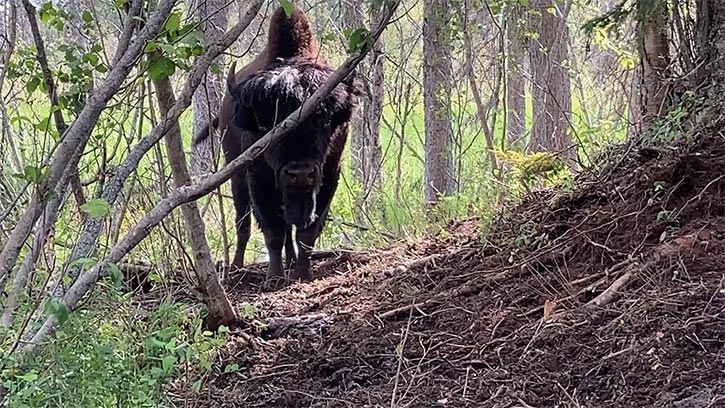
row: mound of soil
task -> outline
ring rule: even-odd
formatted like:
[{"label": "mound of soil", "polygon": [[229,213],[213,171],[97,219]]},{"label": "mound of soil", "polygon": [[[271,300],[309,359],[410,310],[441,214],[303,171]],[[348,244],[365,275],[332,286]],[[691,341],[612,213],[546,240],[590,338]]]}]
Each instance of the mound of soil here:
[{"label": "mound of soil", "polygon": [[626,148],[611,154],[602,171],[580,177],[574,193],[539,192],[508,212],[482,240],[476,219],[452,223],[443,236],[371,253],[344,253],[315,262],[315,282],[293,284],[276,292],[260,293],[253,288],[264,270],[251,268],[243,284],[230,289],[233,300],[241,308],[247,302],[257,306],[260,315],[250,319],[253,328],[235,332],[198,395],[183,381],[175,385],[179,406],[248,407],[725,407],[725,138],[716,136],[669,149]]}]

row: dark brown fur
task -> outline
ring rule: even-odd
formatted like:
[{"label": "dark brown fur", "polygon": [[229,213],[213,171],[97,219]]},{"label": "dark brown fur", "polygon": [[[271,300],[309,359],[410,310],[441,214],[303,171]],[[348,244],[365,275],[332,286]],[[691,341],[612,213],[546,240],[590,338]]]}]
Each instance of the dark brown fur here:
[{"label": "dark brown fur", "polygon": [[[264,50],[252,62],[236,72],[230,82],[222,102],[219,113],[211,125],[217,125],[222,134],[222,144],[226,162],[231,161],[264,133],[261,129],[239,128],[239,122],[235,123],[235,109],[239,110],[239,104],[232,95],[236,85],[242,84],[253,76],[275,65],[285,64],[279,60],[291,61],[295,64],[305,61],[327,67],[326,62],[319,54],[319,47],[314,37],[310,23],[303,11],[296,7],[291,16],[287,17],[282,8],[278,8],[271,17],[268,40]],[[297,258],[292,243],[292,229],[289,222],[281,222],[275,211],[280,206],[281,192],[273,189],[277,181],[270,171],[257,161],[248,171],[240,171],[232,176],[232,192],[236,214],[237,246],[232,267],[241,268],[244,263],[244,254],[250,234],[250,200],[257,219],[265,234],[265,241],[270,254],[270,264],[269,275],[281,275],[282,269],[280,245],[284,244],[288,266]],[[296,276],[310,278],[309,253],[322,230],[332,197],[336,189],[339,176],[341,155],[347,138],[347,117],[332,130],[333,137],[325,148],[329,153],[318,163],[321,174],[316,175],[317,201],[316,220],[298,230],[297,235],[300,256],[295,265]],[[195,144],[209,136],[208,127],[196,137]],[[250,188],[253,194],[250,198]]]}]

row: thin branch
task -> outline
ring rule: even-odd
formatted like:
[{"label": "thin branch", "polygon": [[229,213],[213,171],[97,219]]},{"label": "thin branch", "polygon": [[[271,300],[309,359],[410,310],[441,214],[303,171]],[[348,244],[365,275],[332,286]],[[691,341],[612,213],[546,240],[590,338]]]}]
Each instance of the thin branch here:
[{"label": "thin branch", "polygon": [[[267,149],[285,136],[297,125],[311,115],[318,105],[344,80],[348,77],[372,47],[366,47],[349,57],[330,77],[324,84],[311,95],[302,105],[234,160],[229,163],[218,172],[211,175],[198,185],[178,188],[167,198],[161,201],[142,218],[124,237],[121,241],[112,247],[103,261],[98,263],[82,274],[64,296],[62,301],[69,309],[74,310],[80,301],[91,289],[102,273],[101,269],[110,263],[117,263],[142,240],[174,209],[183,204],[198,199],[211,192],[224,182],[230,179],[233,173],[248,166]],[[30,352],[56,329],[57,322],[51,314],[23,350]],[[397,0],[390,3],[378,27],[372,32],[371,37],[373,43],[378,40],[401,1]]]},{"label": "thin branch", "polygon": [[74,152],[84,149],[102,112],[123,83],[140,55],[147,41],[154,37],[163,25],[177,0],[162,0],[144,27],[111,69],[106,79],[88,98],[85,105],[74,122],[68,129],[58,145],[49,166],[48,178],[37,190],[11,234],[0,255],[0,288],[3,286],[18,258],[21,249],[47,204],[42,201],[50,191],[54,191],[57,196],[62,196],[66,187],[61,181],[68,168],[76,168],[81,155]]}]

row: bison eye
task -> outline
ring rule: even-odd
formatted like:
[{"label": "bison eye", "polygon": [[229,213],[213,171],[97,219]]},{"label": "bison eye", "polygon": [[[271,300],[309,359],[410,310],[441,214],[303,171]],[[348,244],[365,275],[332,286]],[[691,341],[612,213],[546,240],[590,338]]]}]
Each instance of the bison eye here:
[{"label": "bison eye", "polygon": [[287,177],[289,182],[292,184],[296,183],[297,179],[297,175],[296,173],[289,170],[285,170],[285,174]]}]

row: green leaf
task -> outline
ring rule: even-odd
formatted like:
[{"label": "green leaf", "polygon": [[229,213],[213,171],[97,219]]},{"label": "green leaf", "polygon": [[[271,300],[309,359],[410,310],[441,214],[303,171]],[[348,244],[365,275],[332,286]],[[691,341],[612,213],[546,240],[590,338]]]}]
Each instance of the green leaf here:
[{"label": "green leaf", "polygon": [[193,391],[198,394],[200,392],[202,384],[202,379],[198,379],[193,383],[192,388]]},{"label": "green leaf", "polygon": [[144,47],[144,53],[150,53],[158,49],[158,47],[157,43],[153,42],[148,42]]},{"label": "green leaf", "polygon": [[42,132],[43,132],[47,131],[50,126],[50,117],[48,117],[38,122],[38,124],[34,127]]},{"label": "green leaf", "polygon": [[175,71],[175,65],[173,61],[166,57],[162,56],[153,62],[150,66],[148,70],[149,76],[152,80],[159,80],[172,75]]},{"label": "green leaf", "polygon": [[34,184],[39,185],[47,179],[48,173],[48,169],[44,167],[40,167],[29,165],[24,167],[22,174],[15,174],[15,176],[22,179]]},{"label": "green leaf", "polygon": [[91,13],[87,10],[82,13],[82,19],[87,23],[89,23],[93,21],[93,17]]},{"label": "green leaf", "polygon": [[83,266],[85,268],[92,266],[96,263],[96,260],[92,258],[85,257],[83,258],[79,258],[72,261],[69,265],[71,267],[79,265]]},{"label": "green leaf", "polygon": [[39,14],[40,15],[40,19],[44,24],[48,24],[52,17],[51,13],[47,12],[49,11],[42,10]]},{"label": "green leaf", "polygon": [[114,3],[114,7],[120,10],[123,7],[127,4],[129,0],[115,0]]},{"label": "green leaf", "polygon": [[20,380],[26,382],[33,382],[37,380],[38,379],[38,375],[35,371],[30,371],[18,377],[16,377]]},{"label": "green leaf", "polygon": [[46,312],[54,316],[58,322],[61,325],[69,319],[70,309],[63,303],[56,299],[52,299],[46,303]]},{"label": "green leaf", "polygon": [[347,33],[349,44],[348,53],[354,53],[362,50],[370,45],[370,35],[369,31],[365,28],[359,28]]},{"label": "green leaf", "polygon": [[235,363],[225,366],[224,373],[233,373],[238,371],[239,369],[239,365]]},{"label": "green leaf", "polygon": [[94,218],[101,218],[106,216],[110,214],[110,205],[106,200],[101,198],[97,198],[89,201],[84,204],[80,207],[82,211],[88,214]]},{"label": "green leaf", "polygon": [[178,13],[174,13],[169,16],[164,27],[168,32],[175,32],[179,29],[181,21],[181,17],[179,13],[177,12]]},{"label": "green leaf", "polygon": [[176,357],[172,355],[168,356],[166,356],[162,358],[162,369],[166,372],[170,372],[176,362]]},{"label": "green leaf", "polygon": [[36,77],[33,77],[26,85],[26,90],[30,93],[34,92],[37,88],[40,83],[40,78]]},{"label": "green leaf", "polygon": [[116,288],[120,288],[122,284],[123,280],[123,274],[115,263],[107,263],[106,269],[113,284]]},{"label": "green leaf", "polygon": [[91,65],[95,66],[98,64],[99,60],[99,58],[97,54],[93,53],[88,53],[83,56],[83,60],[90,63]]},{"label": "green leaf", "polygon": [[294,10],[294,6],[292,2],[289,0],[278,0],[280,5],[283,9],[287,17],[291,16]]}]

